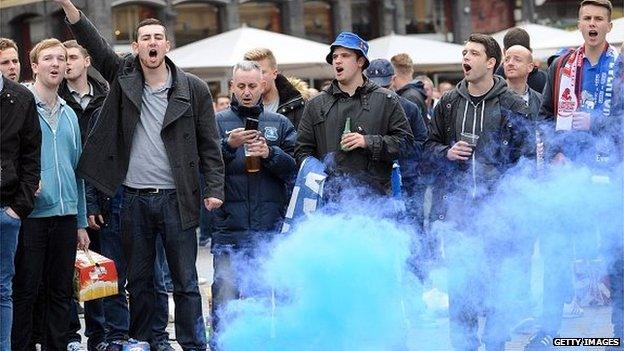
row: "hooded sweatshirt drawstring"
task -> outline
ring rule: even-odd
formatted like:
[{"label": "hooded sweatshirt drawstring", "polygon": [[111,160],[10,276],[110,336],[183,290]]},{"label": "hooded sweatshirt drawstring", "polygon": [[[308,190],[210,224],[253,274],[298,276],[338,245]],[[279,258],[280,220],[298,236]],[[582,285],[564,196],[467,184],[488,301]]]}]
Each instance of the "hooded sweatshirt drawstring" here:
[{"label": "hooded sweatshirt drawstring", "polygon": [[[465,127],[467,116],[468,106],[469,102],[473,107],[473,117],[472,134],[478,135],[476,130],[477,124],[478,109],[481,104],[481,109],[479,125],[480,128],[479,133],[483,132],[484,117],[485,103],[485,99],[482,99],[479,103],[475,105],[472,101],[466,100],[462,122],[461,134],[465,132]],[[476,196],[476,171],[475,154],[474,149],[471,156],[472,185],[472,197],[475,198]]]}]

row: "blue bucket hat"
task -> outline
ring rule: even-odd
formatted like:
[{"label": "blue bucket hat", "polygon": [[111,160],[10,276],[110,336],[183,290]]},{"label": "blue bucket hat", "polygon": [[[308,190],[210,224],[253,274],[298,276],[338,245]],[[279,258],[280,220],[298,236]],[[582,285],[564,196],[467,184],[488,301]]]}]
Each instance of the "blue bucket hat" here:
[{"label": "blue bucket hat", "polygon": [[333,52],[336,47],[342,47],[360,52],[365,59],[365,63],[362,69],[366,69],[369,65],[369,60],[367,56],[368,51],[369,47],[368,43],[361,38],[357,34],[350,32],[342,32],[337,36],[335,40],[331,45],[330,49],[330,53],[326,57],[327,63],[332,64],[332,56]]},{"label": "blue bucket hat", "polygon": [[386,87],[390,85],[392,81],[392,78],[395,73],[394,69],[390,61],[383,59],[376,59],[371,61],[369,67],[365,70],[364,74],[369,80],[382,87]]}]

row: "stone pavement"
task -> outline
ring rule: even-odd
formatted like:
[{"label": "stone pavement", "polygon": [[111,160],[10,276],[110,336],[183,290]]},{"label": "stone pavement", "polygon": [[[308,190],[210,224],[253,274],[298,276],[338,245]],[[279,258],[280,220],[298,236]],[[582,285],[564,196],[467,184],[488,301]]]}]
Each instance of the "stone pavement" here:
[{"label": "stone pavement", "polygon": [[[571,319],[564,319],[561,333],[562,337],[608,337],[613,336],[610,321],[610,307],[585,307],[582,317]],[[409,346],[410,351],[451,351],[448,335],[448,318],[441,317],[431,321],[428,326],[421,326],[410,335]],[[205,284],[200,285],[200,290],[204,299],[204,315],[209,316],[207,298],[212,277],[212,257],[208,248],[200,247],[197,265],[199,277],[207,279]],[[528,341],[532,333],[528,331],[524,333],[515,335],[511,341],[506,344],[506,351],[521,351]],[[604,347],[579,347],[571,348],[559,347],[562,351],[567,349],[583,351],[604,350]],[[175,336],[173,323],[170,323],[168,328],[171,338]],[[173,316],[173,300],[170,296],[170,312]],[[177,350],[182,349],[172,340],[173,347]],[[422,344],[427,344],[427,349],[422,348]],[[86,340],[83,341],[86,349]],[[296,351],[294,350],[283,350],[287,351]]]}]

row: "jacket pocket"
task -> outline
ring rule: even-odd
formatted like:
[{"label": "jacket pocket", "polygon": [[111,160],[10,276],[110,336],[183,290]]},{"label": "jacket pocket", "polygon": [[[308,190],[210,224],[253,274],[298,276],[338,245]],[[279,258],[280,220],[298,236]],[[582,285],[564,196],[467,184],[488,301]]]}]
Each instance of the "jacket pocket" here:
[{"label": "jacket pocket", "polygon": [[35,209],[42,209],[50,207],[60,201],[59,197],[60,193],[59,184],[57,178],[58,178],[55,166],[41,171],[41,190],[39,194],[35,199]]},{"label": "jacket pocket", "polygon": [[2,160],[0,168],[0,178],[2,181],[2,187],[5,189],[13,189],[16,184],[17,184],[18,180],[17,174],[13,160]]}]

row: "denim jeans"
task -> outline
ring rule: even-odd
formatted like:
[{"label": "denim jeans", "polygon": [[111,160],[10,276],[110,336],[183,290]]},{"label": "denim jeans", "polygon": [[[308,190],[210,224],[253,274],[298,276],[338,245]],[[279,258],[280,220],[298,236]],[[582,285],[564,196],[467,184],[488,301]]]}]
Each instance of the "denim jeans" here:
[{"label": "denim jeans", "polygon": [[12,327],[12,350],[26,350],[32,345],[33,331],[33,311],[35,302],[39,294],[44,294],[44,334],[43,347],[49,350],[62,350],[66,347],[70,308],[73,293],[72,286],[77,243],[76,229],[77,225],[76,216],[70,216],[35,218],[25,218],[22,223],[15,261],[15,271],[13,295],[14,307],[14,315]]},{"label": "denim jeans", "polygon": [[12,281],[15,271],[14,260],[17,248],[18,237],[21,221],[6,214],[6,207],[0,210],[0,351],[7,351],[11,350],[11,329],[13,312],[12,291]]},{"label": "denim jeans", "polygon": [[[102,299],[104,313],[105,327],[107,331],[106,337],[106,341],[109,342],[128,339],[129,335],[130,316],[126,294],[127,262],[123,251],[121,230],[120,211],[121,203],[116,207],[114,201],[111,205],[110,218],[106,219],[106,224],[101,228],[100,237],[100,242],[102,254],[115,262],[118,275],[118,294]],[[154,282],[157,293],[157,298],[155,314],[152,327],[154,337],[157,342],[168,340],[169,335],[166,331],[168,323],[168,298],[164,285],[163,276],[158,272],[161,272],[160,265],[156,259],[155,264],[155,277]],[[123,194],[119,194],[119,202],[121,202]]]},{"label": "denim jeans", "polygon": [[151,327],[157,303],[154,285],[155,274],[154,263],[156,256],[156,237],[161,236],[172,278],[174,288],[176,340],[184,350],[206,350],[205,327],[203,320],[201,296],[199,292],[197,273],[195,268],[197,253],[197,239],[194,228],[183,230],[180,221],[178,203],[175,190],[166,190],[151,194],[139,194],[126,188],[122,206],[122,228],[124,247],[128,261],[128,280],[127,287],[130,293],[130,337],[154,343],[155,336]]},{"label": "denim jeans", "polygon": [[119,210],[110,211],[109,219],[105,219],[106,223],[101,229],[100,237],[101,253],[106,257],[114,261],[115,263],[118,275],[118,294],[102,299],[105,319],[105,324],[107,331],[106,341],[111,342],[117,340],[124,340],[128,338],[129,324],[129,313],[125,287],[127,266],[126,259],[123,251],[121,234],[120,229],[121,224]]}]

